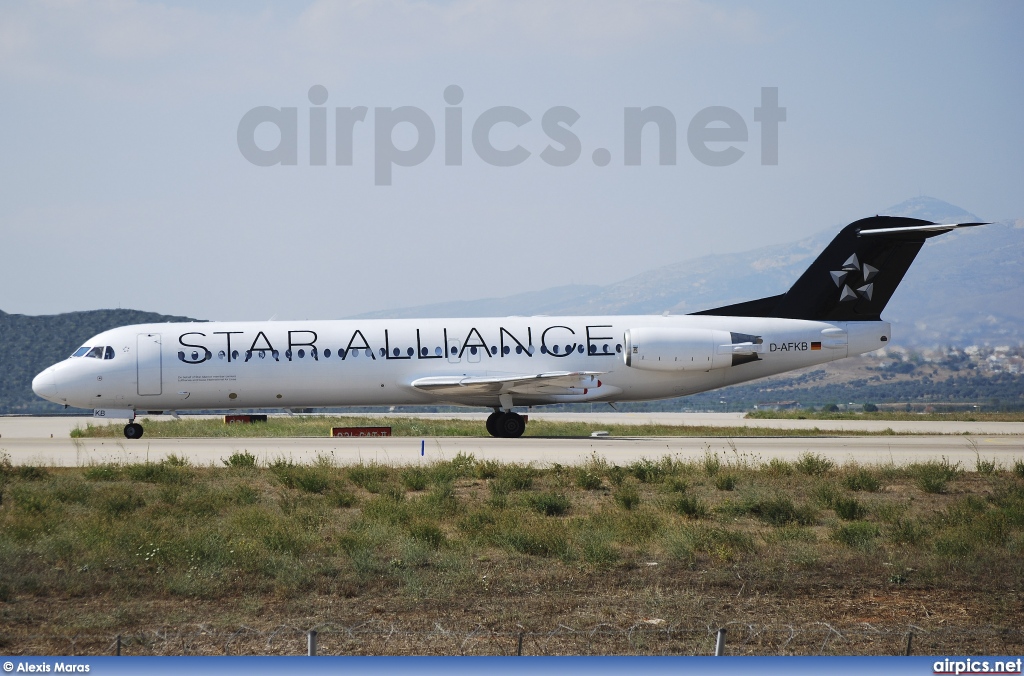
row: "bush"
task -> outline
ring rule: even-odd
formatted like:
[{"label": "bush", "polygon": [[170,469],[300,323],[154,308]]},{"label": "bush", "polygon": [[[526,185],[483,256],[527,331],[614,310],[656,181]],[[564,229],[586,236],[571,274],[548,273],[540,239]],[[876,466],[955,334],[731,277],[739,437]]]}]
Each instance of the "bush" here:
[{"label": "bush", "polygon": [[735,475],[728,473],[720,474],[715,477],[715,485],[718,490],[725,491],[731,491],[735,489],[736,483],[736,479]]},{"label": "bush", "polygon": [[320,494],[325,492],[331,485],[331,479],[326,469],[321,466],[311,466],[295,465],[291,460],[277,459],[270,466],[271,471],[286,488],[298,489],[308,493]]},{"label": "bush", "polygon": [[849,490],[855,491],[878,492],[881,487],[880,481],[868,469],[860,468],[853,474],[848,475],[843,478],[842,483]]},{"label": "bush", "polygon": [[808,476],[818,476],[823,475],[830,471],[834,466],[834,462],[823,456],[808,452],[804,452],[794,464],[796,470]]},{"label": "bush", "polygon": [[640,503],[640,497],[639,493],[635,487],[627,484],[622,486],[615,494],[614,498],[617,504],[627,510],[631,510]]},{"label": "bush", "polygon": [[506,494],[514,490],[528,490],[532,488],[533,482],[536,472],[533,467],[515,464],[511,464],[503,466],[497,477],[491,481],[492,489],[502,493]]},{"label": "bush", "polygon": [[852,521],[862,519],[866,514],[866,508],[854,498],[839,497],[835,502],[833,509],[839,517],[845,520]]},{"label": "bush", "polygon": [[365,464],[362,463],[349,467],[347,472],[349,480],[354,484],[372,493],[380,493],[384,484],[388,477],[388,468],[375,463]]},{"label": "bush", "polygon": [[886,534],[888,539],[895,544],[917,546],[923,543],[930,534],[930,530],[922,523],[915,519],[911,519],[897,518],[895,522],[889,527]]},{"label": "bush", "polygon": [[191,472],[185,467],[169,465],[163,462],[159,463],[146,462],[141,464],[126,465],[122,470],[129,480],[151,483],[172,484],[182,484],[189,483],[192,478]]},{"label": "bush", "polygon": [[561,516],[568,512],[571,505],[569,498],[562,494],[547,492],[529,496],[528,502],[533,509],[547,516]]},{"label": "bush", "polygon": [[47,478],[48,473],[45,469],[33,466],[20,466],[16,468],[15,474],[19,478],[28,481],[38,481]]},{"label": "bush", "polygon": [[576,473],[576,486],[585,490],[597,490],[601,488],[603,484],[601,476],[588,470],[581,470]]},{"label": "bush", "polygon": [[1021,478],[1024,478],[1024,460],[1017,460],[1014,465],[1014,469],[1013,470],[1016,475]]},{"label": "bush", "polygon": [[336,489],[328,493],[328,501],[333,507],[340,508],[349,508],[355,506],[358,501],[355,495],[349,491]]},{"label": "bush", "polygon": [[410,535],[415,539],[426,543],[433,548],[437,548],[445,543],[446,538],[442,530],[437,526],[431,523],[425,522],[413,522],[409,528]]},{"label": "bush", "polygon": [[122,468],[118,465],[111,463],[103,463],[105,464],[92,465],[87,468],[84,473],[84,478],[91,481],[116,481],[122,479]]},{"label": "bush", "polygon": [[715,476],[721,468],[721,461],[717,454],[712,454],[709,452],[705,454],[703,462],[704,470],[708,477]]},{"label": "bush", "polygon": [[976,459],[976,470],[980,475],[991,476],[997,471],[997,465],[995,460],[982,460],[979,453]]},{"label": "bush", "polygon": [[863,549],[869,548],[880,533],[878,526],[869,522],[859,521],[853,523],[842,525],[832,531],[832,538],[837,541],[843,544],[854,548]]},{"label": "bush", "polygon": [[428,476],[426,471],[421,467],[410,467],[403,470],[401,474],[401,480],[406,489],[413,491],[422,491],[428,486]]},{"label": "bush", "polygon": [[767,469],[768,473],[774,476],[791,476],[794,472],[794,467],[792,463],[776,458],[772,458],[768,464]]},{"label": "bush", "polygon": [[223,464],[228,467],[235,468],[255,468],[257,464],[257,458],[246,450],[240,453],[237,452],[233,454],[226,460],[222,460]]},{"label": "bush", "polygon": [[667,478],[664,484],[664,489],[670,492],[685,493],[689,488],[687,481],[679,477],[673,476]]},{"label": "bush", "polygon": [[962,472],[959,461],[951,466],[947,458],[943,457],[941,461],[931,461],[911,466],[911,473],[915,477],[918,487],[926,493],[936,494],[945,492],[947,483],[959,477]]},{"label": "bush", "polygon": [[710,515],[710,511],[707,505],[703,502],[695,498],[687,496],[680,496],[671,502],[671,509],[681,515],[694,519],[705,519]]},{"label": "bush", "polygon": [[789,497],[777,497],[757,501],[750,505],[748,511],[763,521],[775,526],[783,526],[790,523],[797,523],[801,525],[812,525],[815,519],[814,511],[807,506],[796,507]]},{"label": "bush", "polygon": [[652,460],[644,458],[631,464],[627,467],[627,471],[642,483],[655,483],[660,482],[666,473],[665,463],[657,463]]},{"label": "bush", "polygon": [[122,486],[115,486],[99,496],[99,507],[105,514],[111,517],[119,517],[132,512],[146,505],[143,497],[132,492],[128,487]]},{"label": "bush", "polygon": [[863,411],[869,413],[874,413],[879,411],[878,406],[872,403],[865,403],[862,407]]},{"label": "bush", "polygon": [[475,469],[475,474],[477,478],[485,480],[497,477],[501,469],[501,463],[496,460],[490,459],[477,462]]}]

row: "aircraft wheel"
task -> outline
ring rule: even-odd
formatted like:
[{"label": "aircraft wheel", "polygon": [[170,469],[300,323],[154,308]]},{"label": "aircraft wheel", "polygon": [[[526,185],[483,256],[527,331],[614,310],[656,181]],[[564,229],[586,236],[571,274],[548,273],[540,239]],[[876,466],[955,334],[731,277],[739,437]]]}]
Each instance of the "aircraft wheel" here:
[{"label": "aircraft wheel", "polygon": [[496,426],[500,436],[504,438],[520,438],[525,432],[526,423],[522,416],[514,412],[510,411],[502,415]]},{"label": "aircraft wheel", "polygon": [[124,434],[127,439],[137,439],[142,437],[144,431],[142,425],[137,423],[130,423],[124,426]]},{"label": "aircraft wheel", "polygon": [[499,437],[498,422],[501,418],[503,414],[498,411],[496,411],[489,415],[486,421],[486,429],[489,434],[494,437]]}]

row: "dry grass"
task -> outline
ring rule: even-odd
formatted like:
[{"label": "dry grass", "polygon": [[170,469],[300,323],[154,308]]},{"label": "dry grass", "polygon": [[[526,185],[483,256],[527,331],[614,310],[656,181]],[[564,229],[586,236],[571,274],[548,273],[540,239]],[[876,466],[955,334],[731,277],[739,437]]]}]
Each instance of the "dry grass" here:
[{"label": "dry grass", "polygon": [[[330,437],[331,427],[360,426],[391,426],[393,436],[412,437],[474,437],[487,436],[482,420],[437,419],[375,416],[272,416],[267,422],[246,424],[225,424],[219,419],[184,416],[175,420],[159,420],[141,419],[147,438],[277,437]],[[614,425],[580,422],[558,422],[534,419],[528,423],[525,436],[544,437],[589,437],[593,431],[607,431],[611,436],[630,437],[664,436],[669,437],[711,437],[788,436],[799,437],[822,436],[881,436],[897,434],[891,430],[869,431],[794,429],[669,425]],[[87,424],[85,428],[72,430],[72,438],[123,438],[123,424],[97,425]]]},{"label": "dry grass", "polygon": [[[234,639],[232,652],[281,652],[266,640],[276,626],[379,627],[393,639],[336,637],[339,650],[362,653],[457,652],[434,628],[498,636],[479,652],[507,652],[507,637],[526,630],[533,639],[562,625],[585,628],[603,626],[622,633],[653,618],[689,630],[642,646],[612,637],[596,645],[551,638],[552,652],[692,652],[705,643],[706,627],[736,622],[752,626],[809,626],[822,621],[841,629],[870,626],[895,632],[911,623],[945,638],[934,649],[954,653],[1021,653],[1021,632],[1000,633],[998,627],[1017,627],[1024,608],[1024,479],[1009,471],[969,472],[943,462],[909,466],[831,466],[812,457],[760,467],[715,456],[696,462],[651,458],[622,468],[595,457],[587,466],[542,468],[461,457],[411,468],[366,464],[339,468],[326,459],[307,467],[281,462],[262,467],[240,456],[224,467],[193,467],[182,461],[61,469],[0,466],[0,645],[6,654],[68,652],[68,636],[82,653],[106,652],[115,634],[140,635],[164,626],[176,631],[202,623],[211,638],[248,627],[254,636]],[[808,629],[807,636],[751,643],[748,653],[820,652],[822,637]],[[224,644],[195,638],[174,648],[140,641],[136,652],[224,652]],[[895,652],[898,646],[868,640],[835,644],[824,652]],[[931,491],[921,477],[941,478],[943,490]],[[966,640],[990,627],[984,647]]]}]

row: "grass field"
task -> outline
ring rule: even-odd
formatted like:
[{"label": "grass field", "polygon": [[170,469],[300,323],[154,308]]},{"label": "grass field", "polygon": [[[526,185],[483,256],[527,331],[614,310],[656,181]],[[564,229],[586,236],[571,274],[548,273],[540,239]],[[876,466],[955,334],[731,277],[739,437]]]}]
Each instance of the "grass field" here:
[{"label": "grass field", "polygon": [[[487,436],[483,420],[437,419],[376,416],[284,416],[269,418],[267,422],[244,424],[226,424],[219,418],[182,417],[175,420],[157,420],[141,419],[147,438],[271,437],[329,437],[332,427],[357,426],[391,426],[393,436],[410,437],[470,437]],[[897,434],[891,430],[877,431],[845,431],[810,429],[777,429],[766,427],[719,427],[715,426],[606,424],[581,422],[560,422],[532,419],[527,426],[525,436],[542,437],[588,437],[594,431],[606,431],[612,436],[640,437],[659,436],[703,437],[788,436],[799,437],[819,436],[824,433],[833,436],[879,436]],[[123,438],[123,425],[89,425],[71,431],[74,438]]]},{"label": "grass field", "polygon": [[[707,653],[706,629],[732,623],[766,629],[733,650],[752,653],[896,653],[907,625],[916,625],[921,652],[1019,654],[1024,650],[1020,621],[1024,611],[1024,462],[1010,469],[981,461],[969,468],[938,461],[908,466],[836,466],[818,455],[755,467],[713,455],[686,464],[666,457],[616,467],[595,456],[586,466],[538,468],[459,456],[449,461],[402,468],[373,464],[338,467],[326,459],[305,467],[281,460],[261,467],[252,455],[237,454],[220,467],[194,467],[173,457],[162,463],[61,468],[0,465],[0,649],[7,654],[107,653],[116,634],[139,637],[128,653],[299,653],[303,644],[271,640],[285,628],[349,627],[320,636],[324,652],[382,653],[508,653],[515,638],[473,643],[469,637],[530,635],[526,650],[554,653]],[[845,638],[822,643],[821,622]],[[662,623],[680,631],[657,633]]]},{"label": "grass field", "polygon": [[919,413],[900,411],[848,412],[810,411],[806,410],[774,411],[762,410],[748,412],[745,417],[749,419],[820,420],[864,420],[929,422],[936,421],[981,422],[1024,422],[1024,411],[996,412],[973,412]]}]

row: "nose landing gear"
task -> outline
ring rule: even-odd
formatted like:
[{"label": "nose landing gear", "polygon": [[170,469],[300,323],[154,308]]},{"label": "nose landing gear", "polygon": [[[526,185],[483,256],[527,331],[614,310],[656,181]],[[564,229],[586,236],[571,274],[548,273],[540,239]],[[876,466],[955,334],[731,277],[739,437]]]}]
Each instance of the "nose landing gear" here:
[{"label": "nose landing gear", "polygon": [[486,424],[486,428],[488,432],[492,436],[500,438],[518,438],[522,436],[525,431],[526,421],[522,416],[512,411],[503,412],[499,410],[495,410],[487,419]]},{"label": "nose landing gear", "polygon": [[144,432],[142,425],[134,422],[130,422],[124,426],[124,434],[127,439],[138,439],[142,437]]}]

